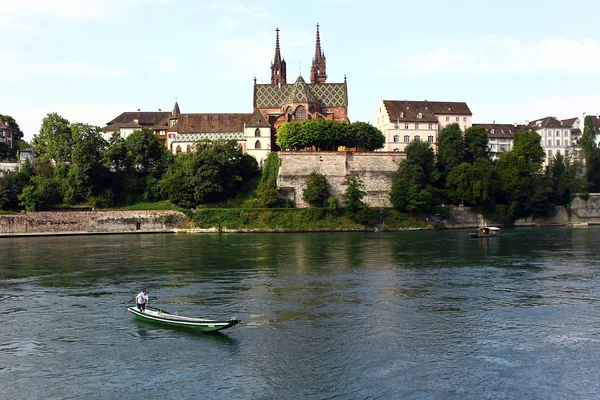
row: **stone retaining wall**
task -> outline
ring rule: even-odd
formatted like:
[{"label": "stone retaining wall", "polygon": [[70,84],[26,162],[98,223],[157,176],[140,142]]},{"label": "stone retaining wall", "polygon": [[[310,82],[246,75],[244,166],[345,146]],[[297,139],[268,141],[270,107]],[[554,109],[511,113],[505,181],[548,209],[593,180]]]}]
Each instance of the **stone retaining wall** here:
[{"label": "stone retaining wall", "polygon": [[67,212],[30,212],[25,214],[9,215],[0,215],[0,234],[46,233],[107,232],[119,232],[172,230],[185,224],[187,219],[184,213],[176,211],[89,211],[85,212],[77,211]]},{"label": "stone retaining wall", "polygon": [[401,160],[407,157],[405,153],[367,152],[279,152],[280,165],[278,179],[278,185],[284,196],[295,201],[297,207],[301,208],[309,206],[302,198],[302,193],[306,186],[306,180],[313,171],[325,175],[330,186],[330,194],[339,198],[340,194],[344,192],[346,188],[342,184],[345,178],[346,174],[356,172],[364,183],[367,196],[364,201],[372,207],[387,207],[391,206],[389,198],[392,182],[392,176],[397,170]]}]

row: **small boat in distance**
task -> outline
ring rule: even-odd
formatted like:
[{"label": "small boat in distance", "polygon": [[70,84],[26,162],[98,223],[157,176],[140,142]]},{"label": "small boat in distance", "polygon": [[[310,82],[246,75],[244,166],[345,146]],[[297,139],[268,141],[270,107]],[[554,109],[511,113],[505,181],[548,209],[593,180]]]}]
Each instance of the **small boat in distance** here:
[{"label": "small boat in distance", "polygon": [[163,310],[150,307],[146,307],[145,313],[140,312],[135,306],[127,307],[128,311],[134,314],[136,318],[149,322],[165,325],[173,326],[197,330],[198,331],[207,332],[216,331],[228,328],[238,324],[240,322],[238,319],[222,320],[214,320],[180,316],[169,313]]},{"label": "small boat in distance", "polygon": [[475,238],[480,238],[493,237],[500,236],[500,228],[496,227],[487,227],[487,224],[486,226],[478,228],[476,233],[472,233],[474,232],[469,233],[470,237]]}]

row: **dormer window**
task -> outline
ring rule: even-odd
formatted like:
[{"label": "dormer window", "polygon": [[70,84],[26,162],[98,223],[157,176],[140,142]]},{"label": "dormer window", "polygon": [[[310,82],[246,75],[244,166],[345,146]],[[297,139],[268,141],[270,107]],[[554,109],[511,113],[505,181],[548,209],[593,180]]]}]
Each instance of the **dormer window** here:
[{"label": "dormer window", "polygon": [[418,119],[422,118],[422,113],[418,113],[417,118],[420,118]]},{"label": "dormer window", "polygon": [[402,111],[399,115],[399,118],[404,118],[404,114]]}]

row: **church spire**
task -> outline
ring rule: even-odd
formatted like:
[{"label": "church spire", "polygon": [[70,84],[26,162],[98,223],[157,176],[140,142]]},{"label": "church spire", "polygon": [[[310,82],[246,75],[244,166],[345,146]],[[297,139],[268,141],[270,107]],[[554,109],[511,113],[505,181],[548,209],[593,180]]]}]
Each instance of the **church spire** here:
[{"label": "church spire", "polygon": [[279,27],[276,30],[276,39],[274,60],[271,64],[271,84],[286,84],[286,64],[285,60],[281,58],[280,48],[279,41]]},{"label": "church spire", "polygon": [[316,39],[315,53],[311,69],[311,84],[320,84],[325,83],[327,78],[326,71],[326,60],[325,55],[321,48],[320,35],[319,28],[319,24],[317,24]]}]

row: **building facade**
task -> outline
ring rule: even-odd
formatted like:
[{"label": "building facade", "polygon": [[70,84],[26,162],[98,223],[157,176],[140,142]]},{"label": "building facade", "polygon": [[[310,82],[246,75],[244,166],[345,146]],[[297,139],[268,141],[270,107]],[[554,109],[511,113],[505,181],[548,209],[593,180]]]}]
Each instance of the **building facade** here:
[{"label": "building facade", "polygon": [[488,142],[488,154],[491,160],[497,160],[500,155],[504,152],[512,150],[514,135],[519,130],[523,129],[523,125],[513,124],[496,124],[495,121],[492,123],[477,123],[472,126],[483,126],[486,130]]},{"label": "building facade", "polygon": [[404,152],[407,144],[416,139],[430,143],[435,151],[439,131],[451,123],[458,123],[463,131],[472,126],[472,114],[467,104],[463,102],[409,101],[384,100],[380,98],[374,121],[374,125],[384,134],[385,142],[382,151]]},{"label": "building facade", "polygon": [[6,144],[9,148],[13,148],[14,144],[14,140],[13,133],[12,131],[2,119],[0,116],[0,141]]},{"label": "building facade", "polygon": [[[171,115],[171,113],[160,110],[156,112],[144,111],[138,110],[134,112],[125,112],[108,122],[106,126],[101,129],[101,134],[104,139],[108,141],[115,132],[119,133],[122,138],[124,139],[136,130],[140,130],[143,128],[150,128],[154,129],[160,122]],[[162,138],[159,135],[159,140],[166,144],[166,138],[163,134]]]},{"label": "building facade", "polygon": [[556,155],[560,155],[579,158],[579,149],[577,140],[570,136],[574,125],[568,125],[564,122],[554,117],[544,117],[546,118],[537,119],[533,121],[527,121],[524,129],[537,132],[541,139],[541,145],[545,152],[544,166],[549,166]]}]

